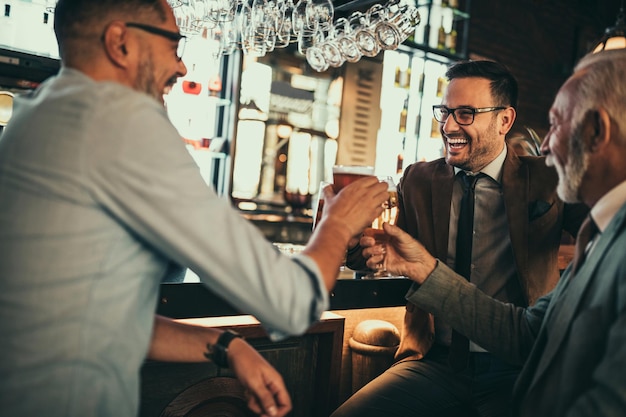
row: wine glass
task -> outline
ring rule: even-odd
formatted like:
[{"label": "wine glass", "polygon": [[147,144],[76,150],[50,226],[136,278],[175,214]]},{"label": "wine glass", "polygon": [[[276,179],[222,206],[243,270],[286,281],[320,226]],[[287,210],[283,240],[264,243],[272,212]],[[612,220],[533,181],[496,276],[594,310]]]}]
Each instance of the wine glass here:
[{"label": "wine glass", "polygon": [[350,20],[356,20],[359,22],[359,26],[353,34],[354,39],[359,50],[363,56],[370,57],[376,56],[380,51],[380,47],[375,37],[370,28],[370,19],[371,15],[369,10],[365,15],[357,11],[351,15]]},{"label": "wine glass", "polygon": [[[364,235],[366,236],[373,237],[376,241],[376,243],[384,246],[388,243],[389,237],[383,230],[383,223],[395,224],[398,216],[398,199],[397,188],[391,176],[386,176],[384,177],[379,177],[379,181],[388,183],[388,200],[383,204],[384,210],[372,223],[371,227],[364,229]],[[383,259],[382,263],[379,264],[377,269],[366,275],[362,278],[371,279],[391,276],[386,269],[385,260]]]},{"label": "wine glass", "polygon": [[309,0],[306,5],[305,12],[307,24],[311,28],[315,28],[319,27],[324,30],[328,30],[332,26],[334,14],[334,8],[332,2],[329,0]]},{"label": "wine glass", "polygon": [[350,25],[350,21],[346,18],[342,17],[336,20],[335,25],[336,42],[345,61],[353,63],[359,61],[362,55],[352,35],[353,31]]}]

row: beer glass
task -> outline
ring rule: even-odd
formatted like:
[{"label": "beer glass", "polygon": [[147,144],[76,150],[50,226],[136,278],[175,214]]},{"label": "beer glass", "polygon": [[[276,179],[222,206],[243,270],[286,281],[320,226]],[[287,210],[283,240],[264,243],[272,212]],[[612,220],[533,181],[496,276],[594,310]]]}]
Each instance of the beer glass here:
[{"label": "beer glass", "polygon": [[[388,242],[389,236],[383,231],[383,223],[387,223],[395,225],[398,215],[398,198],[397,189],[392,177],[387,176],[385,177],[379,177],[379,181],[388,183],[388,199],[384,204],[384,210],[372,223],[371,227],[364,229],[364,235],[366,236],[373,237],[376,241],[376,243],[385,246]],[[380,265],[379,263],[379,268],[371,273],[364,276],[365,279],[371,279],[391,276],[386,269],[384,259]]]},{"label": "beer glass", "polygon": [[344,165],[335,165],[333,168],[333,189],[336,194],[343,188],[352,182],[361,178],[374,175],[374,167],[370,166]]},{"label": "beer glass", "polygon": [[323,190],[326,186],[332,184],[325,181],[321,181],[319,185],[317,194],[316,203],[313,207],[312,222],[312,230],[315,230],[316,225],[318,224],[321,219],[323,211],[324,203],[324,199]]}]

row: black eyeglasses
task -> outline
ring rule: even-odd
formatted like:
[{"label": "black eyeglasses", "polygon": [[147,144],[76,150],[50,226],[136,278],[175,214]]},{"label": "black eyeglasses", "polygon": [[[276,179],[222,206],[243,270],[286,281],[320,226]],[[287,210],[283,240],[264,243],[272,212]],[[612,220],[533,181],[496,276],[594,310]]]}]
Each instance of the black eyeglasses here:
[{"label": "black eyeglasses", "polygon": [[153,26],[139,23],[129,22],[124,23],[127,27],[136,28],[155,35],[163,37],[170,40],[174,42],[178,42],[176,54],[179,60],[182,59],[186,43],[187,37],[177,32],[170,31]]},{"label": "black eyeglasses", "polygon": [[491,107],[477,108],[467,107],[449,108],[443,105],[434,105],[433,110],[434,118],[440,123],[445,123],[449,115],[451,114],[458,125],[468,126],[472,124],[477,113],[486,113],[505,109],[508,107]]}]

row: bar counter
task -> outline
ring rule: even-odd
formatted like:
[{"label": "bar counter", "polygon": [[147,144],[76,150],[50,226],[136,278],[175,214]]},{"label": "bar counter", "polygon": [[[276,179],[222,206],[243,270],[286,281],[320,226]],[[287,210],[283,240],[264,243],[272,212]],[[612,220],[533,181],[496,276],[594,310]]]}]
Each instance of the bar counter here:
[{"label": "bar counter", "polygon": [[[406,302],[404,297],[410,285],[411,281],[405,278],[387,278],[383,279],[339,279],[330,295],[330,310],[359,309],[385,307],[404,306]],[[167,283],[161,285],[158,313],[173,318],[190,318],[228,316],[248,314],[250,312],[240,311],[225,300],[213,293],[203,283]]]}]

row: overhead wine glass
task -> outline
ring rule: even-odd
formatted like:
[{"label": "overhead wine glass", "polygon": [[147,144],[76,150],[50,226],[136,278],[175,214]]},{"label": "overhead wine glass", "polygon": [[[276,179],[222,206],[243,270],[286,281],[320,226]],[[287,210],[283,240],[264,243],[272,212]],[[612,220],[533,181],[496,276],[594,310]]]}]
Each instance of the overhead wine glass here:
[{"label": "overhead wine glass", "polygon": [[346,60],[341,51],[337,42],[336,33],[334,26],[331,26],[326,37],[322,43],[320,44],[320,48],[326,59],[329,65],[336,68],[341,66]]},{"label": "overhead wine glass", "polygon": [[326,71],[329,67],[329,63],[322,49],[321,45],[311,45],[306,48],[305,53],[306,59],[311,68],[318,72]]},{"label": "overhead wine glass", "polygon": [[351,26],[353,21],[358,21],[359,25],[353,34],[353,37],[359,50],[363,56],[372,57],[376,56],[380,51],[380,47],[374,35],[370,29],[370,11],[365,15],[357,11],[350,16]]},{"label": "overhead wine glass", "polygon": [[307,23],[310,28],[315,28],[319,27],[323,30],[327,30],[333,25],[334,9],[331,0],[308,0],[305,10],[306,20]]},{"label": "overhead wine glass", "polygon": [[[379,181],[388,183],[388,199],[384,204],[384,210],[372,223],[371,227],[364,229],[364,235],[372,237],[376,240],[376,243],[385,246],[389,241],[389,236],[383,231],[383,224],[388,223],[393,225],[396,223],[398,215],[398,201],[397,188],[391,176],[384,177],[379,177]],[[372,279],[391,276],[386,269],[385,258],[378,266],[377,264],[377,269],[368,274],[363,277],[365,279]]]},{"label": "overhead wine glass", "polygon": [[281,0],[279,3],[279,12],[277,16],[276,29],[276,37],[275,48],[283,48],[288,46],[295,39],[294,37],[292,15],[295,7],[292,0]]},{"label": "overhead wine glass", "polygon": [[362,55],[352,35],[353,31],[350,25],[350,21],[343,16],[335,21],[335,30],[336,42],[341,53],[345,61],[353,63],[359,61]]}]

